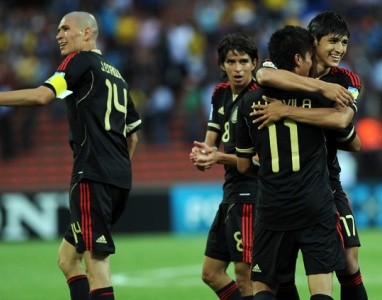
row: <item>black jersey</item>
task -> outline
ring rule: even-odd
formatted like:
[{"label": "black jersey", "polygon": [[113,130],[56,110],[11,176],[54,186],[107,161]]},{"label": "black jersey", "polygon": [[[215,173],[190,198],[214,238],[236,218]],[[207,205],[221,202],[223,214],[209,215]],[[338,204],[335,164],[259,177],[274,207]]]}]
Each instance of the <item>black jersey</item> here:
[{"label": "black jersey", "polygon": [[250,158],[257,152],[260,162],[260,166],[258,175],[259,187],[257,207],[256,225],[272,230],[292,230],[319,223],[327,218],[335,212],[333,197],[329,182],[326,160],[326,151],[324,134],[322,129],[311,125],[296,122],[289,119],[284,119],[260,130],[257,124],[252,123],[253,118],[248,114],[252,111],[251,107],[253,103],[265,104],[261,97],[265,93],[269,96],[283,100],[287,105],[300,106],[308,108],[325,106],[324,99],[313,99],[314,96],[300,93],[292,93],[270,89],[266,91],[262,88],[245,95],[239,106],[237,126],[237,141],[236,150],[237,156]]},{"label": "black jersey", "polygon": [[78,182],[84,178],[125,188],[131,188],[131,164],[128,152],[126,136],[139,129],[141,121],[130,96],[128,86],[118,70],[109,64],[98,51],[83,51],[66,56],[54,75],[46,81],[45,85],[51,88],[57,95],[58,90],[63,91],[66,96],[65,100],[69,124],[69,139],[73,154],[74,161],[72,175],[72,183]]},{"label": "black jersey", "polygon": [[[229,82],[220,83],[215,88],[212,95],[211,108],[210,116],[208,121],[207,130],[213,131],[218,134],[218,143],[222,142],[224,146],[224,152],[228,154],[235,154],[236,136],[237,111],[238,105],[245,93],[257,89],[259,86],[253,79],[248,86],[234,99],[234,96],[230,87]],[[225,181],[223,187],[223,203],[244,203],[253,202],[257,194],[257,180],[249,177],[240,173],[235,165],[224,165],[225,169]]]},{"label": "black jersey", "polygon": [[[334,190],[340,188],[340,175],[341,169],[338,161],[337,154],[337,149],[338,143],[350,143],[354,139],[355,135],[355,130],[353,124],[351,124],[344,130],[340,130],[340,131],[328,129],[324,131],[326,136],[327,142],[328,158],[327,156],[328,164],[328,168],[332,187]],[[336,83],[341,85],[349,90],[353,95],[356,100],[361,90],[361,81],[359,76],[355,73],[346,69],[342,68],[331,68],[330,72],[326,75],[320,78],[322,80],[327,82]],[[355,106],[355,112],[356,108],[357,101],[355,101],[353,105]]]}]

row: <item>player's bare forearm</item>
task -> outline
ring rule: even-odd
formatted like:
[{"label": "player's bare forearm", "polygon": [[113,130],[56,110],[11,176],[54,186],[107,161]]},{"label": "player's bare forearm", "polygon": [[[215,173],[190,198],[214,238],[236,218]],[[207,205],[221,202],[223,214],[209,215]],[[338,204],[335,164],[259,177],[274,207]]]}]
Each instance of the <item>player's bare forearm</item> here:
[{"label": "player's bare forearm", "polygon": [[227,154],[223,152],[216,150],[215,150],[211,152],[199,152],[196,156],[194,160],[194,165],[197,166],[205,168],[211,168],[213,165],[218,164],[225,164],[236,165],[236,155],[234,154]]},{"label": "player's bare forearm", "polygon": [[12,91],[0,92],[0,106],[32,106],[45,105],[55,98],[53,91],[48,88],[44,86],[40,86],[40,87],[32,89],[26,89],[16,90]]},{"label": "player's bare forearm", "polygon": [[236,165],[237,161],[237,158],[235,154],[229,154],[222,152],[218,151],[217,156],[217,164],[232,165]]},{"label": "player's bare forearm", "polygon": [[286,118],[292,119],[298,122],[304,123],[324,128],[333,129],[344,129],[350,123],[351,119],[348,119],[345,112],[342,112],[335,108],[316,108],[308,109],[300,107],[290,107],[287,111]]},{"label": "player's bare forearm", "polygon": [[[259,84],[276,88],[288,91],[308,91],[305,89],[309,89],[309,87],[304,87],[300,82],[300,76],[295,74],[295,73],[280,69],[266,68],[260,68],[256,73],[256,78]],[[312,92],[316,91],[316,86],[311,84],[310,89],[311,93]]]},{"label": "player's bare forearm", "polygon": [[130,159],[131,159],[135,151],[137,143],[138,143],[138,136],[136,132],[135,132],[128,136],[127,135],[127,139],[128,151]]},{"label": "player's bare forearm", "polygon": [[237,168],[239,172],[245,175],[250,177],[257,178],[257,176],[259,168],[259,164],[255,164],[254,165],[253,160],[249,159],[250,158],[237,157]]},{"label": "player's bare forearm", "polygon": [[308,108],[289,106],[276,99],[263,96],[263,98],[269,103],[265,105],[254,104],[252,107],[253,111],[250,115],[254,117],[253,123],[258,124],[259,128],[260,129],[284,118],[292,119],[294,121],[308,124],[324,128],[333,129],[343,129],[348,126],[352,119],[355,112],[349,107],[344,107],[337,105],[332,108]]},{"label": "player's bare forearm", "polygon": [[330,83],[317,79],[309,77],[301,76],[287,70],[267,68],[261,68],[256,72],[256,77],[259,84],[276,88],[288,91],[298,91],[316,93],[316,92],[321,94],[327,98],[343,106],[350,105],[354,100],[352,94],[344,87],[338,84]]}]

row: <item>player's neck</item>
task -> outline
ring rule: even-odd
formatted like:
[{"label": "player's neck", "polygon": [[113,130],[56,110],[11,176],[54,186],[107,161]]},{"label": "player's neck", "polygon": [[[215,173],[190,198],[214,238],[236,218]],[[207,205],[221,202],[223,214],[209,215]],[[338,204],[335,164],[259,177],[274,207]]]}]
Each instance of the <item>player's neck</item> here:
[{"label": "player's neck", "polygon": [[331,68],[331,67],[324,66],[319,64],[317,64],[313,73],[313,77],[316,78],[320,78],[326,75],[330,72]]},{"label": "player's neck", "polygon": [[244,84],[242,85],[235,85],[231,83],[233,82],[230,82],[230,86],[231,88],[232,94],[238,95],[250,84],[252,79],[250,80]]}]

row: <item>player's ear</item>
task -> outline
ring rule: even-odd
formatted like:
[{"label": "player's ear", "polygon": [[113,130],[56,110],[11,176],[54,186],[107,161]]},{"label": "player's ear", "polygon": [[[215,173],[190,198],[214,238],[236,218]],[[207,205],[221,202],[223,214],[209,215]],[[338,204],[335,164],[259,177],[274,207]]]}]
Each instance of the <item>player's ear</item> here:
[{"label": "player's ear", "polygon": [[253,66],[252,67],[252,71],[257,68],[258,62],[258,60],[257,59],[253,59],[252,62]]},{"label": "player's ear", "polygon": [[92,28],[85,28],[84,31],[84,39],[87,41],[92,38],[93,34],[92,30],[90,29]]},{"label": "player's ear", "polygon": [[319,42],[317,38],[315,36],[314,41],[314,45],[313,43],[314,47],[315,49],[317,47]]},{"label": "player's ear", "polygon": [[294,55],[294,61],[296,66],[300,66],[302,59],[301,55],[297,53]]},{"label": "player's ear", "polygon": [[225,72],[226,72],[226,70],[223,64],[221,64],[219,65],[222,71]]}]

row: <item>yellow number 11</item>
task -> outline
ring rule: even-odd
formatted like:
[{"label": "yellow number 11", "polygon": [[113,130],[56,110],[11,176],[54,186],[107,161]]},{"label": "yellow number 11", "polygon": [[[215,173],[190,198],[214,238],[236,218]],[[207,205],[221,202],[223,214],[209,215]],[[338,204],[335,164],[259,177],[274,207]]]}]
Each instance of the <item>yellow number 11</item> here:
[{"label": "yellow number 11", "polygon": [[[299,148],[298,137],[298,131],[297,124],[292,120],[286,119],[283,124],[288,127],[290,132],[291,150],[292,158],[292,169],[295,173],[300,170]],[[280,168],[279,155],[277,140],[276,124],[271,124],[273,125],[268,126],[269,134],[270,147],[272,163],[272,171],[275,173],[279,172]]]}]

